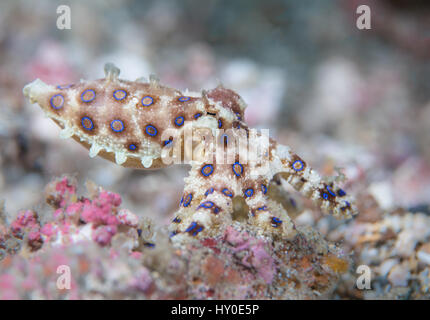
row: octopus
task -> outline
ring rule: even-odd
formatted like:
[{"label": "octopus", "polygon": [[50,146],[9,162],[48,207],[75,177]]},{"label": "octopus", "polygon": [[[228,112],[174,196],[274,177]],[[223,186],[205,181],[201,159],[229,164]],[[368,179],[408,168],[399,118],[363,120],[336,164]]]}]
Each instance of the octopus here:
[{"label": "octopus", "polygon": [[324,213],[331,214],[336,218],[349,218],[358,213],[353,198],[340,187],[337,181],[327,182],[289,147],[278,143],[265,132],[249,128],[244,119],[246,104],[237,93],[220,85],[214,89],[200,92],[181,91],[162,85],[156,77],[152,76],[147,80],[143,78],[132,81],[119,79],[120,70],[109,62],[105,67],[105,78],[92,81],[82,80],[78,83],[65,85],[49,85],[38,79],[25,86],[23,92],[31,103],[37,103],[49,118],[62,127],[60,138],[72,138],[89,150],[89,157],[100,156],[125,167],[140,169],[157,169],[185,162],[191,166],[179,206],[169,227],[171,238],[179,239],[199,238],[220,235],[225,228],[240,218],[264,235],[289,238],[297,234],[292,215],[278,186],[280,180],[284,180],[305,197],[312,199]]}]

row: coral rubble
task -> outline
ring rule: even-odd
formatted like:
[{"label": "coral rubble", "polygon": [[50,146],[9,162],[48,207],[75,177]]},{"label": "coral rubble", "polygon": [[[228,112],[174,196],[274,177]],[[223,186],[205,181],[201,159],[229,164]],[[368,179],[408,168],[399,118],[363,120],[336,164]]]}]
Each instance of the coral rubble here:
[{"label": "coral rubble", "polygon": [[[20,212],[10,224],[0,223],[2,259],[0,263],[0,299],[37,298],[83,299],[94,298],[196,299],[312,299],[326,297],[332,292],[340,276],[348,270],[350,262],[349,257],[339,248],[325,241],[320,234],[308,227],[299,227],[293,239],[275,239],[259,235],[257,228],[238,222],[232,223],[220,236],[203,238],[185,243],[171,242],[166,228],[157,228],[147,219],[140,219],[129,211],[120,207],[122,197],[87,182],[89,196],[78,196],[75,179],[68,177],[63,177],[48,184],[46,188],[46,201],[53,210],[44,211],[47,216],[39,217],[38,213],[31,211]],[[71,277],[70,289],[57,289],[58,266],[69,266]]]}]

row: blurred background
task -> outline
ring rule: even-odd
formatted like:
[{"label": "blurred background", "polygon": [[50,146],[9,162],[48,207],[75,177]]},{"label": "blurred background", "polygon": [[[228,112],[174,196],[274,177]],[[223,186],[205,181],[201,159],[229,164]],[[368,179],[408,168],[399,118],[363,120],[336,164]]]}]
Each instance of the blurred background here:
[{"label": "blurred background", "polygon": [[[22,94],[23,86],[37,77],[53,85],[103,77],[103,64],[113,61],[121,70],[121,77],[129,80],[155,73],[167,86],[198,91],[213,88],[219,83],[238,92],[248,104],[245,117],[250,126],[270,129],[271,135],[279,141],[290,146],[322,174],[333,175],[340,166],[349,180],[349,186],[359,193],[365,189],[373,194],[381,206],[387,209],[403,206],[412,210],[428,206],[430,194],[430,2],[425,0],[325,1],[226,0],[186,1],[59,1],[1,0],[0,5],[0,199],[4,200],[7,214],[12,217],[21,209],[38,207],[43,197],[41,190],[55,175],[74,174],[82,185],[88,178],[107,189],[122,194],[126,207],[137,213],[167,222],[178,205],[188,167],[176,167],[158,171],[139,171],[120,167],[103,159],[90,159],[86,150],[71,139],[62,141],[58,136],[59,128],[42,114],[40,108],[25,101]],[[357,6],[368,3],[371,10],[371,30],[359,30],[356,26]],[[71,30],[57,29],[58,5],[68,5],[71,10]]]}]

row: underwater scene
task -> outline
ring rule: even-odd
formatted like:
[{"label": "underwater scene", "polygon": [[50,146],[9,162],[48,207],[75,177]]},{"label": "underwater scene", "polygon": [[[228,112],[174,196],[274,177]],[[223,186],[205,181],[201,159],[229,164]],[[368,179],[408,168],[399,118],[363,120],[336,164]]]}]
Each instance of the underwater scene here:
[{"label": "underwater scene", "polygon": [[[0,6],[0,300],[425,300],[430,299],[430,2],[422,0],[268,1],[246,0],[171,1],[163,0],[50,1],[2,0]],[[168,310],[171,315],[204,316],[204,311],[181,305]],[[222,314],[256,314],[259,305],[233,306]]]}]

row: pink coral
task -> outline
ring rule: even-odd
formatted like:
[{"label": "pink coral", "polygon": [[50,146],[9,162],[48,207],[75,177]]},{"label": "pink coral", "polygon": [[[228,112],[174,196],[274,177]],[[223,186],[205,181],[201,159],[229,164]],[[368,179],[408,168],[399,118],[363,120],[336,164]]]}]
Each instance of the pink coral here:
[{"label": "pink coral", "polygon": [[17,235],[24,232],[24,229],[33,230],[39,229],[41,227],[40,226],[37,220],[37,214],[33,211],[29,210],[25,210],[27,211],[20,212],[17,217],[11,224],[11,229],[14,235]]},{"label": "pink coral", "polygon": [[121,197],[117,194],[106,191],[99,187],[89,184],[90,197],[77,197],[77,182],[72,178],[65,176],[49,183],[46,188],[46,201],[54,208],[53,217],[56,219],[47,223],[41,227],[38,221],[38,217],[37,213],[29,210],[20,212],[16,219],[11,224],[10,228],[13,235],[22,239],[26,234],[31,248],[39,248],[44,241],[60,244],[72,243],[83,240],[92,240],[103,246],[109,245],[113,236],[118,233],[118,226],[125,226],[121,231],[126,231],[130,228],[137,228],[139,221],[138,217],[131,212],[120,208],[122,201]]},{"label": "pink coral", "polygon": [[276,271],[276,266],[273,259],[266,249],[264,240],[252,238],[246,231],[240,232],[229,226],[226,230],[224,237],[226,241],[234,247],[232,252],[238,253],[246,250],[246,252],[241,261],[243,265],[254,268],[259,276],[267,283],[271,283]]},{"label": "pink coral", "polygon": [[93,240],[103,246],[110,244],[112,237],[116,234],[117,230],[116,226],[112,225],[113,226],[108,225],[106,226],[100,226],[94,230],[93,235]]},{"label": "pink coral", "polygon": [[112,212],[113,207],[111,203],[107,202],[97,204],[97,200],[89,201],[87,198],[83,203],[83,207],[81,216],[82,220],[88,223],[92,222],[95,225],[116,225],[120,223],[117,218]]},{"label": "pink coral", "polygon": [[[330,292],[343,269],[338,267],[347,264],[343,254],[334,248],[330,248],[318,234],[307,234],[302,231],[292,240],[263,237],[252,228],[245,230],[238,222],[228,226],[222,235],[190,242],[185,246],[178,246],[167,238],[167,229],[163,236],[155,235],[151,249],[147,251],[148,243],[143,236],[152,227],[139,220],[137,216],[126,209],[120,208],[121,197],[94,185],[88,184],[90,196],[77,197],[76,181],[67,177],[52,181],[48,186],[46,195],[48,202],[54,209],[54,216],[40,228],[37,213],[29,211],[20,213],[13,223],[13,229],[25,239],[24,245],[31,245],[29,255],[16,254],[21,248],[12,249],[10,245],[6,251],[10,256],[0,262],[0,298],[15,299],[28,297],[28,292],[37,297],[48,299],[126,298],[165,299],[218,299],[315,298],[318,290],[318,296]],[[55,284],[59,276],[57,270],[61,264],[71,267],[71,290],[58,290]],[[10,242],[12,226],[7,228],[3,238]],[[325,263],[331,268],[322,268]]]}]

